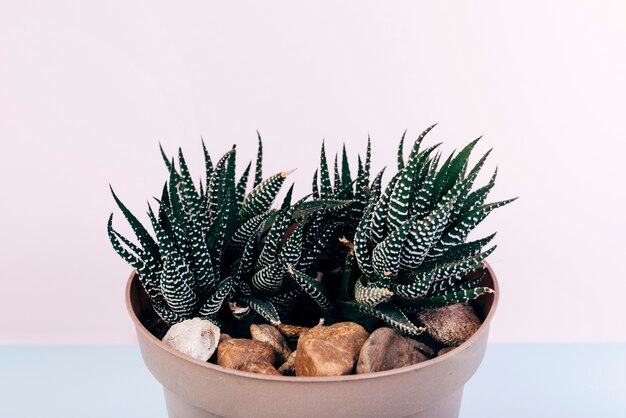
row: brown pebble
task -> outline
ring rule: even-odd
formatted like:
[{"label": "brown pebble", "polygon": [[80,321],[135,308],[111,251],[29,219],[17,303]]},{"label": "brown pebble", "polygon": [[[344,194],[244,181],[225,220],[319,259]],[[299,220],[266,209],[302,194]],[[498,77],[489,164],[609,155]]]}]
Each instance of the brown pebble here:
[{"label": "brown pebble", "polygon": [[481,322],[470,305],[463,303],[459,303],[440,308],[426,309],[418,314],[418,318],[427,328],[427,332],[432,338],[445,345],[450,346],[457,346],[461,344],[473,335],[481,325]]},{"label": "brown pebble", "polygon": [[376,329],[369,337],[362,346],[356,368],[356,374],[369,373],[393,369],[412,365],[427,360],[426,356],[412,347],[407,340],[400,335],[397,331],[391,328],[384,327]]},{"label": "brown pebble", "polygon": [[295,341],[304,333],[311,329],[310,327],[306,327],[284,324],[277,325],[277,329],[282,333],[284,337],[291,341]]},{"label": "brown pebble", "polygon": [[278,372],[282,374],[283,375],[291,376],[295,375],[295,360],[297,352],[298,351],[293,351],[289,357],[286,362],[285,362],[278,368]]},{"label": "brown pebble", "polygon": [[351,374],[353,370],[361,348],[369,335],[363,327],[353,322],[342,322],[327,326],[316,326],[299,337],[297,348],[297,354],[295,358],[295,368],[297,376],[334,376]]},{"label": "brown pebble", "polygon": [[221,343],[222,341],[226,340],[231,339],[230,335],[224,333],[223,332],[220,336],[219,342]]},{"label": "brown pebble", "polygon": [[416,340],[415,339],[406,337],[406,341],[415,349],[428,356],[431,357],[435,355],[435,352],[431,347],[424,343]]},{"label": "brown pebble", "polygon": [[273,365],[275,364],[276,356],[275,350],[268,344],[264,342],[245,339],[231,339],[223,340],[219,345],[217,351],[217,364],[227,368],[239,369],[249,363],[267,363]]},{"label": "brown pebble", "polygon": [[262,363],[256,362],[252,362],[244,365],[239,369],[242,371],[267,375],[281,375],[275,368],[272,364],[267,363],[263,362]]},{"label": "brown pebble", "polygon": [[285,362],[291,354],[291,350],[282,334],[272,325],[263,324],[257,325],[253,323],[250,327],[250,332],[253,340],[265,342],[271,345],[275,350],[278,355],[281,362]]}]

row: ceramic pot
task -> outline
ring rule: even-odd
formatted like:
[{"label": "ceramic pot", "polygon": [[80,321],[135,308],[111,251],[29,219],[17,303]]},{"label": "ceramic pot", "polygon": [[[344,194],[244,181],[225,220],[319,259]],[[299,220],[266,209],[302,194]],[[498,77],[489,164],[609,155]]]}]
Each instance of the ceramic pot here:
[{"label": "ceramic pot", "polygon": [[488,273],[481,284],[492,287],[496,293],[482,296],[473,303],[475,310],[484,322],[477,332],[460,346],[441,356],[415,365],[392,370],[368,374],[332,377],[290,377],[262,375],[230,369],[190,358],[164,344],[143,326],[156,317],[151,304],[135,273],[131,274],[126,289],[126,305],[135,326],[142,356],[149,370],[163,386],[168,414],[172,418],[245,417],[392,417],[447,418],[458,417],[464,385],[479,366],[485,353],[490,323],[497,306],[499,290],[495,275],[490,267],[485,263]]}]

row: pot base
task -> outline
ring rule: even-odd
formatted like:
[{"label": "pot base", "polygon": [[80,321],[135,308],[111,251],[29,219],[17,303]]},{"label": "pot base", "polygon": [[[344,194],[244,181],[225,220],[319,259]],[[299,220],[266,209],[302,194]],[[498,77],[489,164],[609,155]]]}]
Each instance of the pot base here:
[{"label": "pot base", "polygon": [[[216,415],[194,406],[186,399],[179,396],[164,387],[164,392],[168,416],[171,418],[225,418],[220,415]],[[441,399],[438,403],[430,405],[427,409],[414,414],[409,415],[403,418],[455,418],[459,416],[463,392],[463,388],[461,388],[449,396]],[[235,418],[239,415],[234,414],[229,416]],[[260,414],[256,416],[263,418]]]},{"label": "pot base", "polygon": [[185,399],[177,395],[166,388],[164,388],[164,392],[167,411],[170,418],[222,418],[221,416],[212,414],[206,411],[196,407],[191,404]]}]

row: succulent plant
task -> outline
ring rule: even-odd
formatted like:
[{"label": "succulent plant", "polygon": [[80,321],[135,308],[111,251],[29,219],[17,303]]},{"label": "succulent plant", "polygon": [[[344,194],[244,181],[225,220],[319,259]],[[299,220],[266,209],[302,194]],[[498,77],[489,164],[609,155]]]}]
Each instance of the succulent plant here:
[{"label": "succulent plant", "polygon": [[466,302],[493,291],[489,288],[477,286],[483,277],[476,273],[472,279],[467,279],[469,273],[480,272],[483,267],[482,262],[496,247],[483,250],[496,234],[474,241],[466,242],[469,233],[493,210],[509,203],[515,199],[485,204],[488,193],[494,185],[497,170],[486,185],[471,191],[474,183],[490,152],[487,152],[468,172],[468,159],[478,140],[472,141],[456,155],[452,154],[441,163],[441,153],[434,154],[439,144],[420,150],[422,140],[434,125],[424,131],[417,139],[406,162],[403,157],[403,135],[398,152],[398,170],[381,194],[378,181],[370,193],[370,199],[363,211],[352,242],[346,242],[352,248],[346,259],[340,295],[337,302],[345,316],[361,319],[377,318],[408,334],[419,335],[425,329],[409,319],[411,313],[422,308],[444,306],[451,303]]},{"label": "succulent plant", "polygon": [[290,172],[280,172],[263,180],[262,168],[263,148],[260,134],[252,190],[247,190],[253,162],[247,165],[240,178],[236,176],[236,147],[232,148],[214,164],[203,141],[206,177],[196,187],[182,152],[174,159],[161,152],[169,173],[155,211],[148,204],[148,212],[152,233],[132,214],[111,189],[114,199],[133,230],[137,244],[126,238],[113,228],[113,214],[108,220],[108,234],[115,251],[134,268],[158,315],[170,325],[193,317],[201,317],[227,328],[247,325],[257,315],[275,325],[287,319],[294,325],[316,322],[322,315],[330,321],[347,319],[367,324],[382,320],[406,334],[418,335],[424,331],[413,314],[424,308],[469,301],[493,290],[480,286],[483,261],[496,247],[485,249],[495,234],[467,243],[467,236],[489,213],[515,199],[485,204],[488,193],[494,186],[497,170],[486,185],[473,189],[476,179],[490,152],[470,168],[469,159],[478,139],[443,161],[437,145],[419,149],[431,126],[418,137],[406,162],[403,155],[404,134],[398,149],[398,171],[383,189],[383,168],[370,183],[371,145],[369,137],[364,161],[358,155],[356,177],[352,177],[345,144],[340,157],[336,154],[331,174],[323,143],[319,169],[315,172],[311,194],[292,203],[293,184],[288,190],[278,208],[273,205]]},{"label": "succulent plant", "polygon": [[148,215],[156,239],[125,206],[111,189],[114,199],[135,233],[138,243],[134,243],[113,229],[111,214],[108,224],[108,234],[115,251],[134,268],[158,315],[170,325],[195,316],[208,319],[220,325],[248,318],[253,311],[275,325],[296,304],[308,295],[325,315],[330,315],[334,309],[321,284],[309,275],[317,270],[315,264],[318,256],[329,240],[336,224],[321,221],[323,211],[347,207],[350,202],[327,198],[309,200],[309,196],[291,204],[293,185],[288,191],[280,207],[275,210],[272,206],[289,172],[282,172],[262,180],[262,143],[260,136],[252,191],[246,192],[252,164],[248,164],[241,177],[236,179],[236,151],[235,146],[214,164],[203,142],[207,178],[196,188],[181,149],[178,153],[178,166],[161,151],[169,171],[169,180],[165,183],[156,212],[148,204]]}]

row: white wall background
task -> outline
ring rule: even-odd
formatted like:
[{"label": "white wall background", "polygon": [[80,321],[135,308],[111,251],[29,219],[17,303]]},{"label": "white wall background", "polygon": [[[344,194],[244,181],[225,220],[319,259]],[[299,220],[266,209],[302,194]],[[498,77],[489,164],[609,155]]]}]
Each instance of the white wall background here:
[{"label": "white wall background", "polygon": [[[449,151],[484,133],[480,151],[495,147],[490,164],[501,168],[493,199],[521,195],[515,204],[494,213],[480,230],[485,234],[497,230],[498,251],[489,258],[501,281],[501,305],[492,329],[492,341],[626,341],[623,302],[626,286],[623,259],[626,230],[623,156],[626,142],[626,3],[619,1],[498,2],[327,1],[170,2],[166,1],[40,2],[4,0],[0,10],[0,343],[128,343],[135,340],[123,303],[123,289],[130,269],[111,249],[105,233],[106,218],[115,207],[107,189],[110,182],[133,211],[143,211],[147,199],[159,192],[165,173],[158,152],[157,140],[170,151],[182,145],[199,177],[201,166],[200,134],[216,156],[238,142],[242,164],[254,154],[256,128],[265,136],[266,173],[298,167],[294,178],[302,195],[308,189],[322,137],[333,151],[345,140],[352,151],[363,151],[368,132],[373,136],[374,168],[394,163],[396,143],[405,127],[413,136],[435,121],[440,123],[429,141],[445,140]],[[124,225],[117,211],[117,226]]]}]

